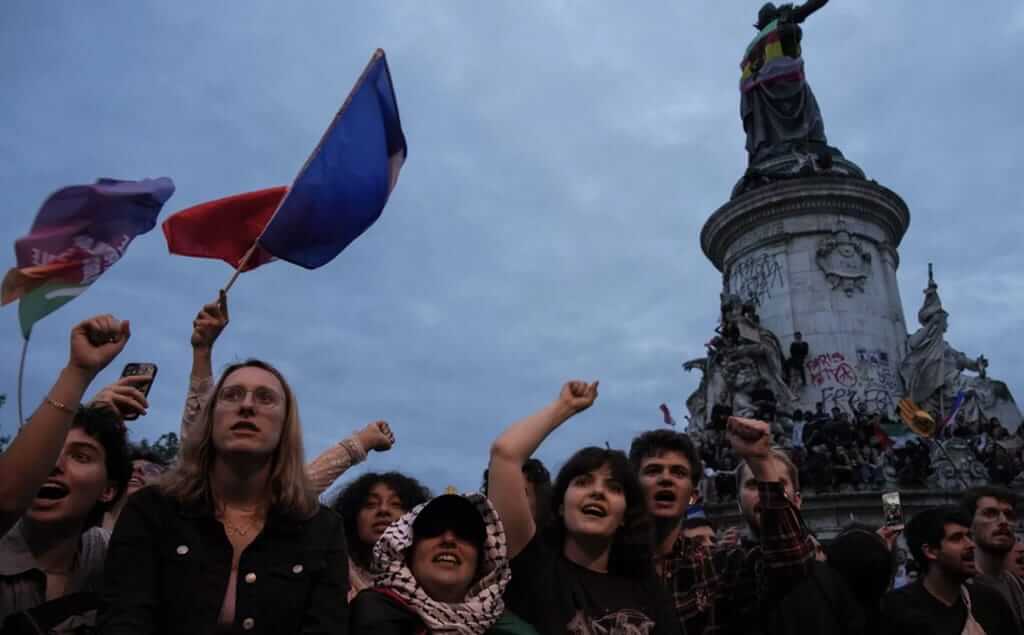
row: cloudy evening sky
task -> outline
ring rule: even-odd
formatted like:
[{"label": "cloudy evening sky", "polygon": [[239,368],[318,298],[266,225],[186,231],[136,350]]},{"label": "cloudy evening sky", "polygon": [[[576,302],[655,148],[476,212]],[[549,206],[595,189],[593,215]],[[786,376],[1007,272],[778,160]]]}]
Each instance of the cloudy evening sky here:
[{"label": "cloudy evening sky", "polygon": [[[410,151],[397,189],[378,223],[329,265],[311,272],[279,261],[243,275],[231,293],[232,322],[215,349],[216,366],[253,355],[279,365],[298,391],[310,457],[374,418],[392,422],[399,444],[359,469],[404,469],[434,487],[474,488],[486,463],[488,445],[504,425],[548,402],[568,377],[602,380],[598,405],[556,433],[538,454],[553,467],[582,444],[625,446],[637,431],[661,424],[657,406],[666,401],[681,422],[697,375],[683,372],[680,362],[699,355],[715,323],[720,276],[700,251],[698,233],[707,216],[725,201],[747,162],[738,114],[737,65],[761,1],[531,2],[67,2],[7,0],[0,9],[0,191],[4,192],[0,247],[13,267],[13,240],[26,233],[42,200],[62,186],[112,178],[172,177],[178,189],[160,217],[203,200],[290,182],[376,47],[387,51]],[[908,203],[913,221],[901,247],[899,278],[908,327],[914,329],[928,262],[933,260],[955,347],[991,358],[990,372],[1024,397],[1024,349],[1019,342],[1024,295],[1020,150],[1024,136],[1019,60],[1024,59],[1024,3],[1014,0],[978,3],[834,0],[805,24],[804,54],[830,142]],[[30,345],[24,395],[30,412],[67,359],[67,332],[76,321],[104,311],[133,321],[132,342],[89,392],[115,379],[126,361],[153,361],[160,366],[148,416],[132,425],[133,436],[154,438],[177,427],[188,377],[191,319],[232,273],[222,261],[170,257],[159,228],[135,240],[125,257],[82,296],[37,325]],[[16,428],[16,372],[21,343],[14,305],[0,313],[2,433]]]}]

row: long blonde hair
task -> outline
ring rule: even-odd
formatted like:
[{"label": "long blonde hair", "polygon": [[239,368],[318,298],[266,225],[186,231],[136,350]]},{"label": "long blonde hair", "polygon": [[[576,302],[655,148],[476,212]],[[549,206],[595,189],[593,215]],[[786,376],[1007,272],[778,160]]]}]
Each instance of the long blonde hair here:
[{"label": "long blonde hair", "polygon": [[172,469],[161,479],[160,488],[167,495],[185,503],[213,500],[211,477],[216,454],[212,439],[214,413],[223,383],[233,372],[246,367],[255,367],[273,374],[284,388],[286,413],[280,441],[273,455],[269,480],[272,508],[281,513],[301,519],[310,518],[318,511],[319,503],[315,491],[305,471],[302,432],[297,403],[290,385],[276,368],[261,360],[250,359],[225,368],[197,422],[197,429],[191,440],[183,444],[177,461]]}]

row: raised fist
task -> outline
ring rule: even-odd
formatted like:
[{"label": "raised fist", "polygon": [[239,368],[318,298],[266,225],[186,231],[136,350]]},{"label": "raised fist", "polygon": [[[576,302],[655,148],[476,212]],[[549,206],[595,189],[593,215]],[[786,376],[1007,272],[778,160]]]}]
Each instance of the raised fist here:
[{"label": "raised fist", "polygon": [[113,360],[124,348],[130,336],[130,326],[128,321],[118,321],[113,315],[99,315],[80,323],[72,329],[70,337],[70,346],[69,365],[95,376]]},{"label": "raised fist", "polygon": [[566,383],[562,388],[559,397],[560,402],[574,413],[578,413],[590,407],[594,402],[598,395],[598,381],[589,384],[583,381],[574,380]]},{"label": "raised fist", "polygon": [[227,298],[225,291],[221,290],[217,301],[204,305],[193,322],[193,329],[191,337],[191,345],[195,348],[202,348],[207,349],[212,348],[215,341],[229,321]]},{"label": "raised fist", "polygon": [[383,452],[388,450],[395,444],[395,437],[388,423],[384,421],[374,421],[355,434],[366,451],[374,450]]},{"label": "raised fist", "polygon": [[759,420],[732,416],[727,419],[727,437],[736,455],[745,460],[767,457],[770,453],[771,447],[771,437],[769,424]]}]

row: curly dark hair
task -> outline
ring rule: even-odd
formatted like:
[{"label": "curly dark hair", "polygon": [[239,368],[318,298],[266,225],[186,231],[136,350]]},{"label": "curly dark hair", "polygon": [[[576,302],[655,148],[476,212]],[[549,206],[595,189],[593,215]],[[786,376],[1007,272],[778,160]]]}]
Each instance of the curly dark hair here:
[{"label": "curly dark hair", "polygon": [[649,580],[653,575],[653,541],[652,526],[648,518],[642,489],[627,457],[623,451],[590,446],[577,451],[559,470],[553,488],[551,500],[552,518],[544,535],[551,547],[561,554],[567,535],[564,517],[560,511],[569,485],[576,477],[608,466],[613,477],[622,485],[626,501],[623,526],[614,535],[608,563],[608,572],[615,575],[636,579]]},{"label": "curly dark hair", "polygon": [[114,507],[124,494],[132,473],[132,464],[129,458],[129,446],[125,427],[118,416],[104,405],[82,405],[76,412],[71,428],[78,428],[98,442],[104,450],[107,479],[114,482],[117,490],[113,498],[107,502],[98,502],[86,517],[85,528],[101,525],[105,512]]},{"label": "curly dark hair", "polygon": [[670,451],[678,452],[685,456],[690,465],[691,480],[694,488],[699,484],[703,471],[702,461],[696,447],[688,435],[666,429],[657,429],[647,431],[634,438],[631,444],[629,454],[629,460],[637,474],[644,459],[654,456],[660,456],[663,452]]},{"label": "curly dark hair", "polygon": [[390,471],[384,473],[370,472],[361,476],[347,485],[341,492],[331,507],[342,515],[349,553],[355,563],[365,568],[369,568],[373,545],[363,543],[359,538],[357,524],[359,512],[368,500],[371,489],[381,482],[394,491],[402,502],[403,508],[407,511],[432,498],[431,492],[416,479],[396,471]]}]

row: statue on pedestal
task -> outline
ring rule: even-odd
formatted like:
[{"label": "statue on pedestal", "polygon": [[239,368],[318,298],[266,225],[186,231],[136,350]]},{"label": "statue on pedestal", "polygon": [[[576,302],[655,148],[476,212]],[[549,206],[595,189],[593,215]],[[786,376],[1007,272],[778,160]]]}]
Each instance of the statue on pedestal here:
[{"label": "statue on pedestal", "polygon": [[[917,316],[922,328],[908,337],[906,353],[899,370],[910,399],[932,415],[940,423],[950,416],[955,408],[960,407],[967,424],[997,416],[1012,429],[1019,425],[1021,415],[1006,385],[987,376],[988,361],[983,355],[973,359],[951,346],[944,338],[948,323],[948,314],[942,307],[932,270],[929,265],[929,280],[924,302]],[[964,370],[974,371],[977,375],[969,376],[961,375]]]},{"label": "statue on pedestal", "polygon": [[809,0],[801,5],[767,3],[760,9],[755,27],[759,32],[745,50],[741,63],[740,90],[741,94],[740,113],[745,133],[748,158],[748,171],[734,190],[734,195],[777,179],[819,174],[864,177],[863,172],[853,163],[845,160],[839,150],[828,145],[821,112],[813,92],[806,80],[801,48],[802,30],[800,26],[808,17],[826,4],[828,0]]}]

